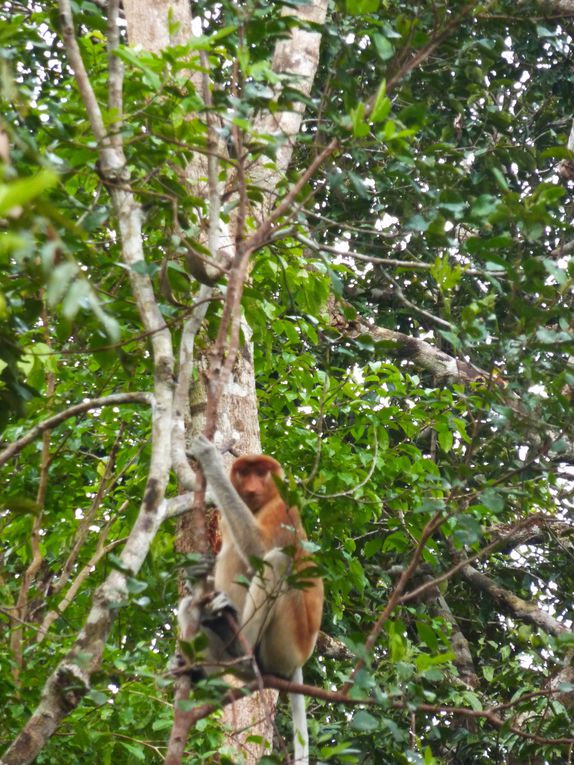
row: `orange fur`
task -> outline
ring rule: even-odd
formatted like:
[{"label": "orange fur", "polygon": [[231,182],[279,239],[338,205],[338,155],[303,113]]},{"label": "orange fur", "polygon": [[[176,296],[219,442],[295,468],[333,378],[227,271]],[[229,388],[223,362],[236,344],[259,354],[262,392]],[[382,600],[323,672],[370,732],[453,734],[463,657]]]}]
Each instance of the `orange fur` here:
[{"label": "orange fur", "polygon": [[[215,574],[215,586],[226,593],[241,616],[242,629],[255,651],[262,671],[289,677],[306,662],[313,650],[320,625],[323,603],[323,583],[321,578],[315,576],[303,577],[304,570],[315,565],[300,543],[306,538],[297,507],[288,507],[282,498],[273,479],[273,475],[283,478],[281,466],[276,460],[265,455],[251,455],[238,458],[231,468],[231,482],[244,502],[253,514],[265,553],[264,559],[266,563],[262,576],[266,579],[264,588],[259,577],[255,578],[239,548],[241,541],[234,539],[224,517],[222,517],[222,547],[217,559]],[[300,586],[290,586],[287,578],[294,574]],[[236,581],[248,578],[253,582],[249,589]]]}]

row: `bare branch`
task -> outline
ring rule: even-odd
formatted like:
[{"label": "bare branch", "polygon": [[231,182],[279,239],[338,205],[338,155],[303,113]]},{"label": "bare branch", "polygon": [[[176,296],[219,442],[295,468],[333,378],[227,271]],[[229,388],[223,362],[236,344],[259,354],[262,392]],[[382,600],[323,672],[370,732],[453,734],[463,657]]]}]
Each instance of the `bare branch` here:
[{"label": "bare branch", "polygon": [[455,574],[462,570],[467,564],[485,557],[493,551],[502,547],[510,540],[523,538],[523,535],[532,530],[536,526],[536,522],[540,520],[540,515],[528,517],[506,529],[502,534],[499,529],[494,540],[477,552],[459,561],[447,571],[442,574],[427,581],[401,597],[400,602],[405,603],[418,598],[427,590],[451,578]]},{"label": "bare branch", "polygon": [[[180,765],[183,761],[185,749],[191,727],[199,719],[192,712],[182,708],[181,702],[188,701],[192,686],[191,679],[188,674],[183,674],[177,680],[174,698],[174,717],[166,754],[164,765]],[[210,708],[206,715],[213,711],[215,710]]]},{"label": "bare branch", "polygon": [[450,643],[454,656],[453,662],[458,669],[462,681],[472,688],[478,688],[480,684],[480,680],[477,674],[472,654],[469,643],[448,603],[437,587],[433,589],[434,601],[432,605],[433,610],[451,627]]},{"label": "bare branch", "polygon": [[[351,250],[342,250],[338,247],[317,242],[299,232],[295,232],[293,236],[304,245],[317,252],[328,252],[339,256],[343,259],[348,258],[389,268],[396,268],[410,270],[430,271],[435,267],[433,263],[428,263],[414,260],[410,261],[400,259],[377,256],[371,256]],[[460,266],[464,274],[476,276],[488,275],[491,276],[499,276],[507,272],[501,271],[488,271],[472,268],[468,268],[461,264]],[[342,224],[340,228],[348,228]],[[380,236],[382,232],[374,232]],[[322,216],[313,216],[320,218]]]},{"label": "bare branch", "polygon": [[416,365],[430,372],[440,381],[451,379],[467,382],[477,379],[489,379],[489,373],[463,360],[453,357],[424,340],[368,323],[360,317],[350,320],[344,317],[333,298],[328,306],[331,319],[331,325],[349,338],[353,339],[363,334],[371,336],[375,341],[386,341],[390,343],[389,353],[397,358],[411,361]]},{"label": "bare branch", "polygon": [[[419,704],[409,700],[405,701],[393,700],[390,705],[394,709],[411,711],[438,716],[458,716],[486,720],[496,729],[506,728],[519,737],[541,744],[556,745],[574,745],[574,738],[565,737],[553,739],[531,734],[511,725],[497,714],[498,709],[505,709],[521,703],[523,698],[519,697],[512,702],[491,709],[479,710],[462,707],[443,706],[430,704]],[[329,702],[353,706],[357,705],[372,706],[379,705],[378,700],[372,697],[362,698],[351,698],[340,691],[332,691],[302,683],[294,683],[288,680],[271,675],[262,675],[263,687],[291,693],[297,693]],[[181,715],[186,714],[185,727],[187,731],[198,721],[218,710],[220,705],[212,704],[205,704]],[[254,681],[243,687],[230,689],[221,700],[221,706],[229,704],[245,695],[246,691],[259,690],[259,681]],[[553,691],[540,692],[540,695],[553,696]]]},{"label": "bare branch", "polygon": [[198,488],[194,472],[190,467],[186,453],[186,431],[191,419],[189,408],[189,398],[195,361],[194,354],[195,339],[205,317],[214,289],[203,284],[199,291],[195,305],[197,306],[192,315],[185,323],[182,332],[179,353],[179,367],[174,397],[172,443],[172,459],[174,468],[182,489],[186,491],[194,491]]},{"label": "bare branch", "polygon": [[171,498],[166,501],[166,518],[175,518],[191,510],[193,506],[195,496],[193,491]]},{"label": "bare branch", "polygon": [[[124,433],[124,427],[122,423],[106,462],[104,471],[90,506],[79,524],[75,533],[71,548],[52,590],[52,595],[56,594],[62,589],[75,565],[83,545],[89,535],[90,529],[102,502],[103,498],[117,478],[112,480],[112,475],[115,465],[116,456],[122,442]],[[98,546],[104,541],[106,532],[102,532],[99,539]],[[124,503],[124,510],[127,503]]]},{"label": "bare branch", "polygon": [[[420,538],[408,564],[400,576],[386,605],[373,626],[365,642],[365,652],[371,653],[384,625],[395,607],[400,601],[401,596],[407,583],[417,568],[427,542],[432,535],[450,515],[439,510],[426,524],[422,531]],[[350,678],[341,689],[342,694],[348,694],[353,684],[353,680],[357,674],[365,665],[364,659],[358,659]]]}]

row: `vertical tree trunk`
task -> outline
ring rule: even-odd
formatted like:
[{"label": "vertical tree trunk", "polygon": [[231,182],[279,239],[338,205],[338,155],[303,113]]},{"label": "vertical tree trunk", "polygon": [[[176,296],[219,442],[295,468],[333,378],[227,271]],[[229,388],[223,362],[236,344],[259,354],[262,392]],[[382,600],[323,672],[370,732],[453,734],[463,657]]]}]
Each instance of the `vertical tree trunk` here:
[{"label": "vertical tree trunk", "polygon": [[[248,340],[240,349],[219,408],[217,434],[221,443],[233,443],[244,453],[256,453],[261,451],[253,361],[252,345]],[[157,52],[166,46],[186,42],[192,34],[192,21],[189,2],[178,0],[125,0],[124,7],[130,44]],[[236,749],[247,765],[254,765],[270,748],[273,736],[273,721],[277,692],[266,690],[225,707],[224,723],[230,729],[228,744]],[[200,358],[197,363],[198,375],[190,391],[190,415],[187,419],[187,439],[191,439],[203,429],[206,392],[202,377],[208,365],[205,358]],[[177,549],[183,553],[196,550],[192,516],[188,514],[181,517],[178,526]],[[204,179],[207,172],[207,161],[199,154],[196,161],[188,168],[188,178],[196,180],[196,194],[205,196],[207,189]],[[180,27],[170,35],[168,27],[175,20]],[[263,743],[245,742],[251,736],[257,736]]]}]

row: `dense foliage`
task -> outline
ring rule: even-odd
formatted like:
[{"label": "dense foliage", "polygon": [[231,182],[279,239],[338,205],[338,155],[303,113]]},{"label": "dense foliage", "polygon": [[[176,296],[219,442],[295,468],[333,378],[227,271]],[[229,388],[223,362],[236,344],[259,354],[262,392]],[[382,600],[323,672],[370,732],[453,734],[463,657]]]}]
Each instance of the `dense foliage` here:
[{"label": "dense foliage", "polygon": [[[278,189],[280,196],[334,136],[340,145],[303,191],[282,236],[257,252],[242,305],[253,333],[263,447],[286,466],[324,572],[328,596],[323,628],[351,651],[346,660],[317,655],[305,669],[306,681],[334,690],[344,685],[359,657],[364,663],[350,694],[378,701],[362,709],[309,699],[313,754],[320,763],[566,763],[573,744],[551,742],[572,735],[572,620],[571,466],[574,462],[572,286],[572,187],[564,178],[573,111],[570,21],[543,17],[537,6],[493,2],[465,15],[459,3],[349,1],[334,3],[323,29],[321,64],[289,175]],[[0,131],[8,139],[0,186],[0,413],[4,447],[53,414],[87,398],[152,388],[149,342],[136,311],[107,189],[99,176],[95,142],[59,39],[57,6],[6,2],[0,12]],[[2,468],[0,619],[5,626],[0,646],[1,747],[11,742],[36,705],[49,669],[66,652],[85,619],[94,589],[110,569],[135,517],[147,475],[150,419],[145,405],[100,408],[66,420],[42,439],[34,440]],[[274,104],[271,46],[293,25],[265,2],[203,4],[206,38],[156,56],[124,47],[124,142],[134,187],[143,206],[147,266],[175,341],[198,286],[186,269],[185,253],[199,243],[208,200],[190,194],[185,169],[196,151],[206,151],[206,116],[188,74],[207,50],[218,89],[213,110],[243,131],[246,151],[274,159],[277,137],[249,133],[258,110],[299,98],[293,81]],[[162,529],[117,618],[93,689],[37,761],[127,763],[161,761],[172,716],[167,659],[174,650],[173,610],[178,598],[174,522]],[[442,583],[395,607],[371,653],[363,646],[429,521],[439,511],[445,520],[427,541],[407,592],[441,574],[502,536],[506,538]],[[74,4],[82,54],[104,110],[107,84],[106,17],[97,5],[81,0]],[[470,376],[439,375],[416,361],[409,338],[417,338],[481,371]],[[195,730],[189,763],[226,761],[216,720],[210,716]],[[502,728],[483,717],[439,712],[446,706],[477,712],[501,706]],[[217,332],[221,306],[213,302],[201,343],[206,346]],[[200,702],[218,695],[209,684],[196,692]],[[400,332],[393,341],[376,333],[377,327]],[[43,630],[44,619],[58,607],[62,612]],[[220,169],[233,182],[233,161]]]}]

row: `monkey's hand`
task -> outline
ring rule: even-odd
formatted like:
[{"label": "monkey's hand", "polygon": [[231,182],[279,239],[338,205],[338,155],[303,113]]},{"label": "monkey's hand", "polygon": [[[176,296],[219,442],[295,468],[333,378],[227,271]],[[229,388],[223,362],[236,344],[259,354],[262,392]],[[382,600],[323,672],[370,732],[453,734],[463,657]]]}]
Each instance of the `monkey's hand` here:
[{"label": "monkey's hand", "polygon": [[215,556],[209,553],[208,554],[198,555],[196,559],[184,566],[185,576],[190,583],[194,583],[198,580],[207,578],[213,572],[215,561]]},{"label": "monkey's hand", "polygon": [[205,460],[209,460],[211,462],[219,460],[219,454],[215,446],[202,433],[195,438],[188,450],[188,454],[198,460],[203,465]]}]

